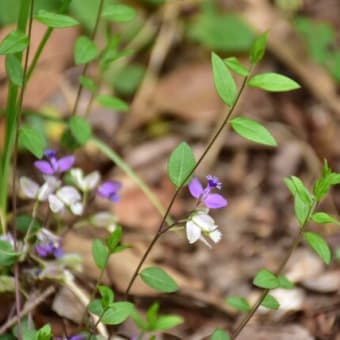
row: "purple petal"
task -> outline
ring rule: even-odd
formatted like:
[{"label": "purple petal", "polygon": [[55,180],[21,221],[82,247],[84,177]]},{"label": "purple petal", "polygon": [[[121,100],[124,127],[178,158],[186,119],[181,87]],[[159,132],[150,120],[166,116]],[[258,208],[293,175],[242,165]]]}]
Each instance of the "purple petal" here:
[{"label": "purple petal", "polygon": [[50,158],[56,158],[57,152],[52,149],[47,149],[46,151],[45,149],[44,155],[45,157]]},{"label": "purple petal", "polygon": [[36,245],[35,249],[37,253],[40,257],[46,257],[52,253],[53,253],[53,245],[50,243],[46,244]]},{"label": "purple petal", "polygon": [[203,191],[203,189],[202,185],[198,179],[196,178],[198,177],[193,177],[191,181],[188,186],[190,192],[192,196],[198,199],[202,195]]},{"label": "purple petal", "polygon": [[86,336],[84,335],[74,335],[76,336],[72,336],[67,339],[71,340],[85,340],[86,338]]},{"label": "purple petal", "polygon": [[58,168],[59,172],[64,172],[68,170],[72,167],[75,162],[75,157],[72,155],[68,156],[66,156],[59,159],[58,162]]},{"label": "purple petal", "polygon": [[48,161],[40,160],[39,160],[34,162],[34,166],[41,172],[48,175],[51,175],[55,173],[55,171],[52,167],[51,165]]},{"label": "purple petal", "polygon": [[116,181],[108,181],[106,182],[105,182],[98,187],[97,193],[101,196],[106,198],[110,198],[114,196],[118,191],[121,187],[121,183],[120,183]]},{"label": "purple petal", "polygon": [[204,203],[208,208],[215,209],[225,207],[228,203],[227,201],[222,195],[218,194],[208,194],[204,199]]},{"label": "purple petal", "polygon": [[53,256],[54,254],[55,258],[59,258],[63,256],[64,255],[64,251],[62,247],[60,246],[56,247],[55,247],[53,251]]}]

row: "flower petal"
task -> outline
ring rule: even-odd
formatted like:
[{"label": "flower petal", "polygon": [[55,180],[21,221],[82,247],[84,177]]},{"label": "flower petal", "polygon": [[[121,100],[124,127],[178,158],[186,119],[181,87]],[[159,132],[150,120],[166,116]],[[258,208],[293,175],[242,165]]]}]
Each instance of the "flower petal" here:
[{"label": "flower petal", "polygon": [[191,221],[188,221],[186,224],[186,235],[189,242],[191,244],[195,242],[200,238],[201,234],[201,230],[196,224]]},{"label": "flower petal", "polygon": [[52,194],[48,196],[49,205],[51,210],[53,213],[57,213],[61,212],[64,208],[64,204],[56,195]]},{"label": "flower petal", "polygon": [[214,209],[221,208],[227,206],[228,202],[227,201],[222,195],[218,194],[208,194],[204,199],[204,204],[209,208]]},{"label": "flower petal", "polygon": [[58,162],[58,168],[59,172],[64,172],[68,170],[72,167],[75,162],[75,157],[72,155],[68,156],[66,156],[59,159]]},{"label": "flower petal", "polygon": [[188,186],[190,192],[192,196],[198,199],[202,194],[203,193],[203,189],[202,185],[198,179],[197,177],[193,177],[191,181]]},{"label": "flower petal", "polygon": [[209,236],[214,243],[218,243],[221,239],[222,237],[222,233],[218,230],[217,229],[209,233]]},{"label": "flower petal", "polygon": [[35,199],[37,195],[39,190],[39,186],[38,184],[27,177],[24,176],[20,178],[20,186],[23,192],[26,196],[30,198]]},{"label": "flower petal", "polygon": [[82,215],[84,208],[82,203],[81,202],[77,202],[73,204],[70,207],[71,212],[75,215]]},{"label": "flower petal", "polygon": [[107,181],[100,185],[97,191],[97,193],[101,196],[106,198],[110,198],[116,194],[121,187],[121,183],[111,180],[113,181]]},{"label": "flower petal", "polygon": [[73,168],[75,169],[71,169],[70,174],[73,180],[77,187],[83,190],[84,182],[84,175],[82,169],[78,168]]},{"label": "flower petal", "polygon": [[202,230],[207,231],[212,231],[216,229],[217,227],[212,217],[205,213],[197,213],[192,217],[192,221]]},{"label": "flower petal", "polygon": [[34,162],[34,166],[41,172],[44,174],[51,175],[55,173],[55,171],[51,165],[48,161],[40,160]]},{"label": "flower petal", "polygon": [[98,184],[100,179],[100,175],[98,171],[95,171],[91,173],[84,178],[84,182],[85,188],[86,191],[94,189]]},{"label": "flower petal", "polygon": [[57,197],[63,201],[67,206],[70,206],[80,201],[81,200],[81,196],[79,192],[74,187],[70,186],[64,186],[57,191]]}]

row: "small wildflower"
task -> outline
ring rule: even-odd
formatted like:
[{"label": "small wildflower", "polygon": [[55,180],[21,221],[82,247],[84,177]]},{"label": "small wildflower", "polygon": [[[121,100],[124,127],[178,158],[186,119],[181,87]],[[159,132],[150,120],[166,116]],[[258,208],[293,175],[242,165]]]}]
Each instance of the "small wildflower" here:
[{"label": "small wildflower", "polygon": [[119,191],[121,187],[121,183],[111,180],[112,181],[107,181],[100,185],[98,189],[97,190],[97,194],[102,197],[107,198],[113,202],[118,202],[119,200],[118,191]]},{"label": "small wildflower", "polygon": [[190,192],[193,197],[198,199],[200,203],[201,202],[208,208],[215,209],[225,207],[228,203],[226,199],[222,195],[215,193],[211,193],[212,189],[216,189],[220,190],[222,188],[222,184],[216,176],[207,175],[207,179],[208,183],[206,187],[204,188],[199,180],[195,176],[191,181],[188,186]]},{"label": "small wildflower", "polygon": [[49,195],[53,193],[61,184],[61,181],[60,181],[56,178],[52,176],[46,176],[45,179],[45,183],[41,186],[34,181],[28,178],[29,177],[22,176],[20,179],[20,185],[21,189],[25,195],[25,196],[29,198],[34,199],[41,201],[45,201],[47,200]]},{"label": "small wildflower", "polygon": [[75,161],[75,157],[72,155],[66,156],[59,159],[57,157],[57,153],[53,150],[49,149],[44,152],[44,156],[45,156],[47,160],[39,160],[34,162],[35,167],[41,172],[44,174],[49,175],[53,175],[57,173],[62,173],[70,169],[73,165]]},{"label": "small wildflower", "polygon": [[88,337],[85,335],[73,335],[73,336],[61,338],[62,337],[57,337],[56,340],[86,340]]},{"label": "small wildflower", "polygon": [[214,221],[212,217],[208,215],[207,211],[200,210],[194,212],[186,224],[186,235],[189,242],[191,244],[195,243],[197,240],[201,240],[203,242],[209,247],[211,246],[204,236],[209,237],[214,243],[218,243],[221,239],[222,235]]},{"label": "small wildflower", "polygon": [[54,256],[55,258],[59,258],[63,256],[64,252],[62,248],[60,238],[55,235],[45,228],[42,228],[38,234],[37,233],[38,243],[35,247],[35,250],[40,257],[45,257]]},{"label": "small wildflower", "polygon": [[49,195],[48,199],[50,208],[54,213],[58,213],[64,211],[65,207],[69,208],[74,215],[82,215],[84,207],[81,201],[81,196],[77,189],[71,186],[65,186],[57,190],[56,194]]},{"label": "small wildflower", "polygon": [[100,179],[100,175],[98,171],[95,171],[85,176],[82,170],[78,168],[77,168],[70,170],[70,173],[73,179],[76,186],[83,192],[87,192],[94,189],[97,186]]}]

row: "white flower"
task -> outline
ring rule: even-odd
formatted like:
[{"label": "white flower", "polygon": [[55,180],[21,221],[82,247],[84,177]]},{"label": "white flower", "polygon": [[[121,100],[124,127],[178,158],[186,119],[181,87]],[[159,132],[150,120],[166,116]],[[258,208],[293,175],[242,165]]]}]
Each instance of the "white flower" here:
[{"label": "white flower", "polygon": [[61,181],[56,178],[52,176],[46,176],[45,179],[45,183],[41,186],[39,186],[36,182],[32,180],[27,177],[24,176],[20,178],[20,185],[21,189],[25,195],[29,198],[35,199],[41,201],[45,201],[47,200],[49,195],[53,193],[60,185]]},{"label": "white flower", "polygon": [[99,212],[91,216],[90,221],[94,226],[99,227],[103,227],[112,232],[116,229],[117,225],[117,219],[113,214],[106,212]]},{"label": "white flower", "polygon": [[98,184],[100,179],[100,175],[98,171],[95,171],[85,176],[82,170],[78,168],[77,168],[70,170],[70,173],[76,185],[82,192],[86,192],[94,189]]},{"label": "white flower", "polygon": [[196,211],[186,223],[186,235],[188,240],[190,244],[195,243],[198,239],[205,243],[208,247],[212,247],[211,246],[204,236],[209,237],[214,243],[218,243],[221,239],[222,235],[214,221],[212,217],[208,215],[206,211]]},{"label": "white flower", "polygon": [[56,194],[52,194],[48,196],[49,205],[52,212],[57,213],[64,211],[65,206],[69,208],[74,215],[82,215],[84,207],[81,201],[81,196],[79,192],[74,187],[70,186],[64,186],[57,191]]}]

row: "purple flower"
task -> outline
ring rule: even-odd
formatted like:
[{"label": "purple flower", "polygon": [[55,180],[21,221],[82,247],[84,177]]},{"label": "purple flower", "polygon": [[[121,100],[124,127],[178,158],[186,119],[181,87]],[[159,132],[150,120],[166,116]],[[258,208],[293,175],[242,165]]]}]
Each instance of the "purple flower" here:
[{"label": "purple flower", "polygon": [[204,188],[199,180],[194,176],[189,185],[189,190],[192,196],[196,198],[201,202],[208,208],[215,209],[225,207],[228,203],[226,199],[222,195],[215,193],[210,193],[214,189],[222,189],[222,184],[216,176],[207,175],[207,179],[208,183],[206,187]]},{"label": "purple flower", "polygon": [[118,202],[119,200],[118,191],[119,191],[121,187],[121,183],[118,182],[118,181],[110,180],[112,181],[107,181],[100,185],[97,190],[97,194],[102,197],[107,198],[113,202]]},{"label": "purple flower", "polygon": [[35,246],[35,249],[37,253],[40,257],[46,257],[53,256],[56,258],[61,258],[59,257],[63,256],[64,252],[62,248],[60,243],[56,243],[51,242],[47,243],[42,243]]},{"label": "purple flower", "polygon": [[41,172],[44,174],[48,175],[52,175],[56,173],[61,173],[66,171],[70,169],[73,165],[75,161],[75,157],[72,155],[66,156],[59,159],[57,159],[57,155],[55,151],[50,149],[48,149],[44,152],[44,156],[45,156],[47,160],[39,160],[34,162],[35,167]]},{"label": "purple flower", "polygon": [[87,338],[87,336],[85,335],[76,335],[68,337],[65,338],[57,337],[56,340],[64,340],[62,339],[66,340],[64,339],[69,340],[86,340]]}]

